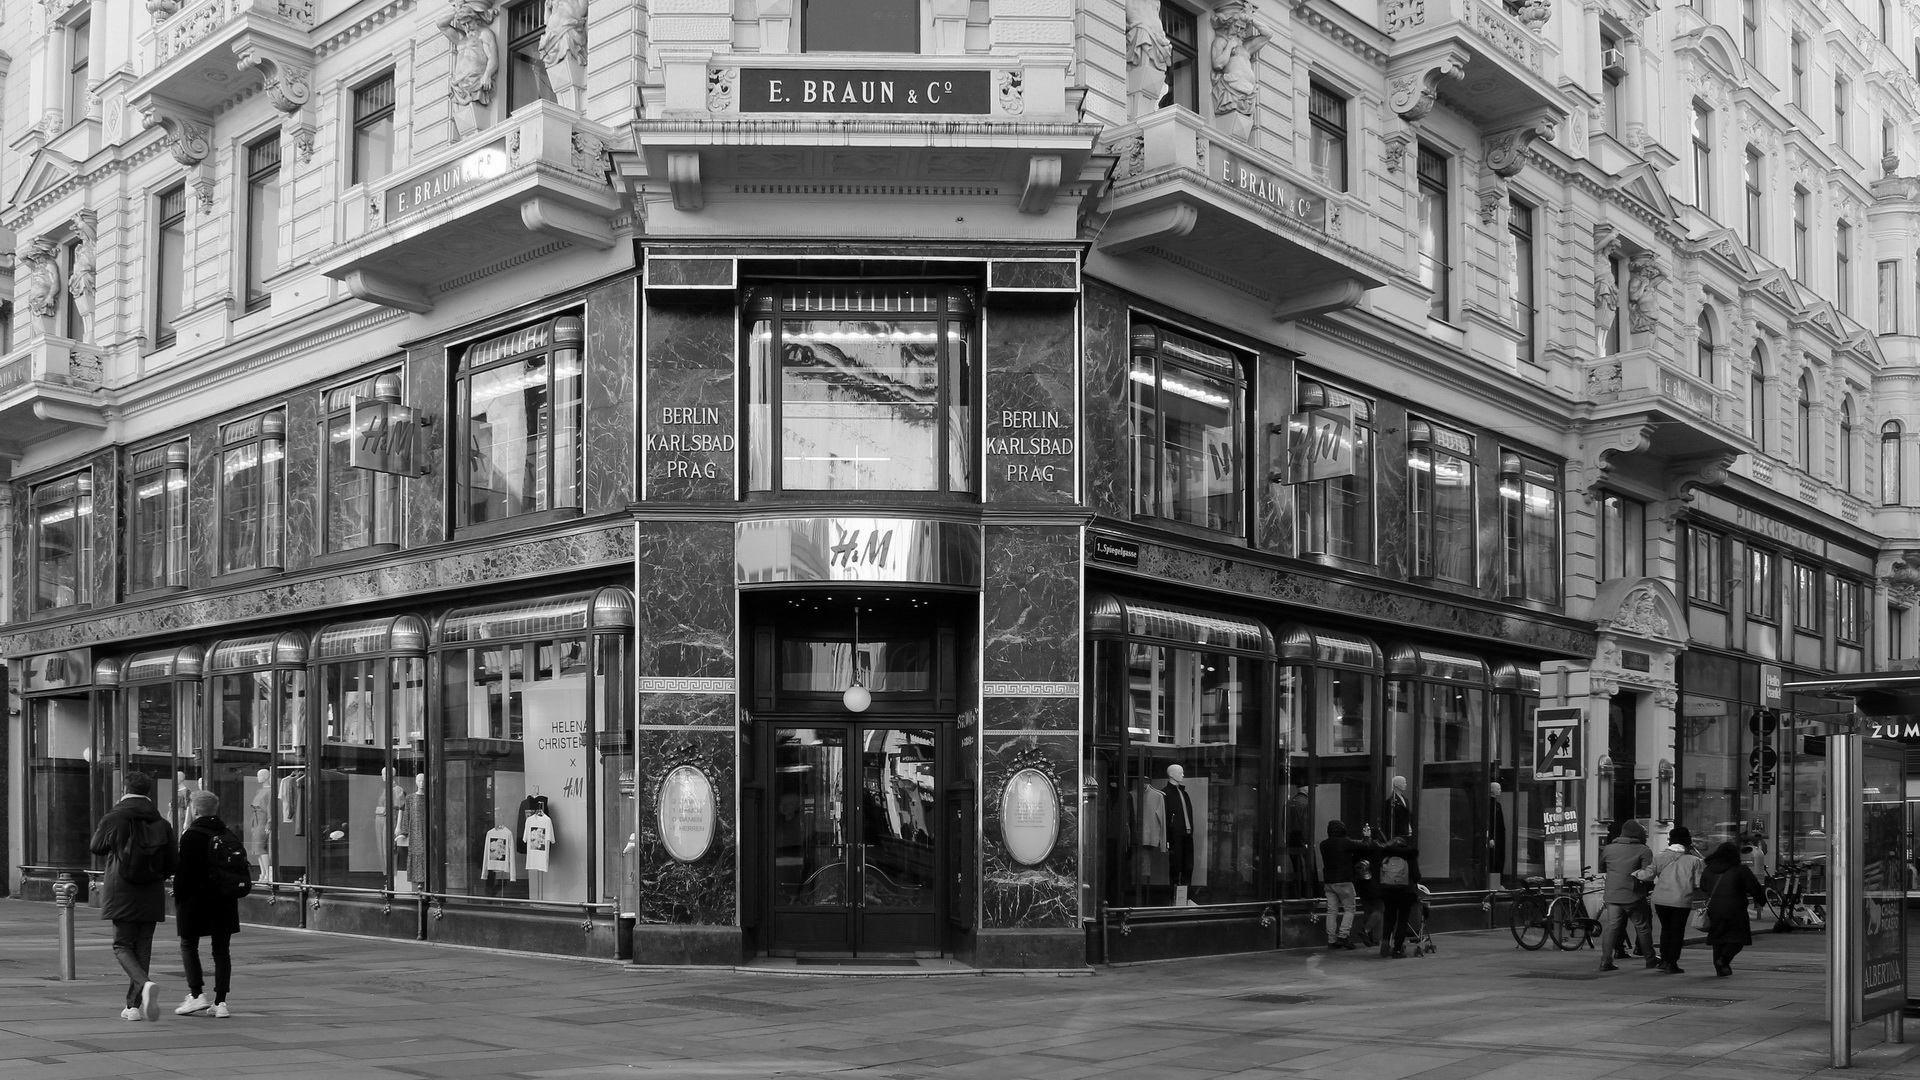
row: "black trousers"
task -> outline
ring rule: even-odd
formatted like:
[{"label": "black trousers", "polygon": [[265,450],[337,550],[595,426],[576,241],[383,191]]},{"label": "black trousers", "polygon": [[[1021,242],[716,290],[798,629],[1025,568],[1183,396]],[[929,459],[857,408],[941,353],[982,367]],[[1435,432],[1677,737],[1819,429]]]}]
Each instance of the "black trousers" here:
[{"label": "black trousers", "polygon": [[1410,917],[1419,899],[1417,891],[1413,886],[1378,886],[1378,896],[1383,907],[1384,920],[1381,947],[1387,946],[1387,935],[1391,935],[1393,950],[1400,951],[1403,947],[1405,939],[1411,932]]},{"label": "black trousers", "polygon": [[131,1008],[140,1006],[144,983],[149,981],[152,947],[156,922],[113,920],[114,934],[112,949],[115,958],[130,979],[126,997],[126,1006]]},{"label": "black trousers", "polygon": [[1677,968],[1692,907],[1672,907],[1657,904],[1655,908],[1660,928],[1658,958],[1666,964]]},{"label": "black trousers", "polygon": [[[209,935],[210,948],[215,970],[214,992],[216,1002],[224,1001],[229,990],[231,976],[230,935],[223,933]],[[198,950],[199,937],[181,937],[180,942],[182,960],[190,994],[197,996],[204,991],[204,978]]]}]

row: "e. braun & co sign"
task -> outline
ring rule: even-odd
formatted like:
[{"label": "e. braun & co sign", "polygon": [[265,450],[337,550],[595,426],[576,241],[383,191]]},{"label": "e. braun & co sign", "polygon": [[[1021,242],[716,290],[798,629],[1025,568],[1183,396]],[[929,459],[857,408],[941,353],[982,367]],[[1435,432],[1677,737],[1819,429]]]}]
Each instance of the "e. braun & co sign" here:
[{"label": "e. braun & co sign", "polygon": [[990,74],[987,70],[911,70],[880,71],[851,69],[777,68],[740,68],[740,112],[776,112],[988,115],[991,111]]},{"label": "e. braun & co sign", "polygon": [[485,181],[505,175],[512,165],[504,139],[475,150],[431,172],[385,190],[383,213],[389,221],[414,213]]},{"label": "e. braun & co sign", "polygon": [[1216,142],[1209,142],[1207,176],[1227,185],[1289,217],[1317,230],[1324,231],[1326,227],[1326,199],[1307,194],[1297,186]]}]

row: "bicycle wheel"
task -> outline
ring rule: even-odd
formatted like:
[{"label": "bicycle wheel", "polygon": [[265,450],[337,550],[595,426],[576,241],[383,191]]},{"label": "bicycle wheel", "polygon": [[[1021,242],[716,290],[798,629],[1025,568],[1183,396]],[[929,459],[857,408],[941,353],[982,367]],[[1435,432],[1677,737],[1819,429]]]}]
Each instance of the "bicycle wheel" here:
[{"label": "bicycle wheel", "polygon": [[1546,920],[1547,909],[1544,900],[1540,896],[1528,894],[1515,897],[1510,914],[1510,927],[1515,940],[1521,948],[1531,951],[1539,950],[1545,945],[1548,935]]},{"label": "bicycle wheel", "polygon": [[1591,933],[1588,922],[1580,911],[1574,898],[1570,896],[1561,896],[1555,898],[1550,904],[1546,921],[1549,935],[1561,951],[1572,951],[1585,947],[1589,942]]},{"label": "bicycle wheel", "polygon": [[1771,930],[1776,933],[1784,933],[1793,929],[1791,918],[1792,906],[1779,889],[1767,885],[1764,890],[1766,898],[1766,909],[1775,919]]}]

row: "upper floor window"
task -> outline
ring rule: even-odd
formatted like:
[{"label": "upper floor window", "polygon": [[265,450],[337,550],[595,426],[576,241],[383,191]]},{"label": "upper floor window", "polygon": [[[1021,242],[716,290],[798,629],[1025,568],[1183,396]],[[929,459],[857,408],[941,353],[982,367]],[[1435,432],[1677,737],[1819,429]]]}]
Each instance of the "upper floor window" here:
[{"label": "upper floor window", "polygon": [[43,611],[91,603],[93,490],[91,469],[83,471],[34,486],[29,494],[31,531],[30,592],[33,611]]},{"label": "upper floor window", "polygon": [[1691,137],[1693,152],[1693,174],[1696,187],[1695,196],[1695,206],[1704,213],[1711,214],[1713,210],[1711,194],[1712,110],[1702,102],[1695,100],[1692,107]]},{"label": "upper floor window", "polygon": [[1834,141],[1841,150],[1849,150],[1849,135],[1850,81],[1844,76],[1836,76],[1833,90],[1834,130]]},{"label": "upper floor window", "polygon": [[1714,351],[1715,347],[1712,325],[1709,315],[1703,310],[1697,322],[1696,339],[1696,375],[1702,380],[1712,385],[1715,379]]},{"label": "upper floor window", "polygon": [[131,486],[131,531],[127,553],[129,592],[187,584],[186,566],[188,463],[188,444],[185,440],[132,453],[129,463]]},{"label": "upper floor window", "polygon": [[1602,498],[1601,515],[1600,580],[1644,577],[1645,525],[1645,503],[1616,493],[1608,493]]},{"label": "upper floor window", "polygon": [[66,111],[65,122],[70,127],[86,119],[90,73],[91,29],[90,17],[84,15],[67,25],[65,34],[67,74],[63,106]]},{"label": "upper floor window", "polygon": [[1880,477],[1882,485],[1882,504],[1890,506],[1902,505],[1903,500],[1902,427],[1898,421],[1888,421],[1883,426],[1881,435],[1880,456]]},{"label": "upper floor window", "polygon": [[1749,376],[1748,399],[1749,433],[1758,450],[1764,451],[1768,449],[1767,429],[1768,425],[1764,361],[1761,349],[1757,345],[1751,356],[1751,366]]},{"label": "upper floor window", "polygon": [[1749,65],[1758,66],[1760,59],[1759,44],[1759,22],[1757,12],[1758,0],[1742,0],[1741,11],[1741,44],[1743,57]]},{"label": "upper floor window", "polygon": [[523,0],[506,8],[507,54],[505,64],[506,97],[509,115],[537,101],[555,101],[540,51],[540,44],[545,31],[545,0]]},{"label": "upper floor window", "polygon": [[221,467],[219,479],[219,572],[227,573],[283,566],[285,523],[285,413],[277,409],[225,425],[221,429]]},{"label": "upper floor window", "polygon": [[382,178],[392,171],[395,100],[395,79],[391,71],[353,91],[353,134],[351,183],[356,184],[368,183]]},{"label": "upper floor window", "polygon": [[1789,597],[1791,605],[1791,621],[1794,629],[1818,634],[1824,630],[1819,570],[1805,563],[1793,562],[1791,566],[1792,578]]},{"label": "upper floor window", "polygon": [[1758,252],[1762,247],[1763,200],[1763,184],[1764,166],[1762,152],[1750,146],[1746,149],[1745,166],[1743,177],[1745,198],[1745,226],[1747,247]]},{"label": "upper floor window", "polygon": [[1835,236],[1835,306],[1843,313],[1851,314],[1851,262],[1852,230],[1850,224],[1843,221],[1836,223]]},{"label": "upper floor window", "polygon": [[1803,373],[1798,385],[1798,394],[1796,402],[1796,432],[1800,464],[1806,471],[1811,472],[1815,458],[1814,427],[1812,416],[1812,389],[1809,375]]},{"label": "upper floor window", "polygon": [[1618,139],[1624,135],[1624,124],[1622,87],[1627,74],[1625,55],[1617,38],[1603,32],[1600,38],[1602,77],[1602,99],[1605,133]]},{"label": "upper floor window", "polygon": [[1810,192],[1800,185],[1795,185],[1793,200],[1793,249],[1795,276],[1802,281],[1806,280],[1811,268],[1809,254]]},{"label": "upper floor window", "polygon": [[1410,518],[1413,546],[1413,576],[1436,578],[1470,585],[1476,582],[1475,472],[1472,436],[1418,419],[1409,422]]},{"label": "upper floor window", "polygon": [[1560,485],[1557,469],[1545,462],[1509,451],[1501,454],[1500,501],[1502,509],[1502,536],[1505,553],[1506,593],[1508,597],[1554,603],[1560,601],[1559,534]]},{"label": "upper floor window", "polygon": [[1353,471],[1346,476],[1295,484],[1296,550],[1298,554],[1323,554],[1365,564],[1375,561],[1375,496],[1372,442],[1373,402],[1311,380],[1300,381],[1298,397],[1300,409],[1351,407],[1353,423]]},{"label": "upper floor window", "polygon": [[157,219],[155,264],[153,285],[154,293],[155,345],[163,348],[172,344],[176,336],[175,325],[185,308],[185,233],[186,201],[185,188],[182,184],[162,192],[155,201]]},{"label": "upper floor window", "polygon": [[320,463],[319,488],[323,526],[322,551],[332,552],[399,543],[402,478],[395,474],[355,467],[350,464],[353,437],[351,414],[354,399],[373,399],[376,394],[376,376],[324,393],[320,423],[324,451]]},{"label": "upper floor window", "polygon": [[1772,622],[1778,619],[1777,555],[1770,551],[1750,545],[1746,548],[1748,558],[1746,612],[1749,617]]},{"label": "upper floor window", "polygon": [[1839,422],[1839,443],[1836,464],[1836,484],[1843,492],[1852,493],[1855,479],[1854,455],[1854,411],[1853,400],[1850,395],[1842,399]]},{"label": "upper floor window", "polygon": [[1418,151],[1418,210],[1420,273],[1421,283],[1430,290],[1429,317],[1446,321],[1450,314],[1450,253],[1449,158],[1440,152],[1422,144]]},{"label": "upper floor window", "polygon": [[1131,331],[1130,404],[1134,514],[1193,524],[1238,535],[1243,531],[1244,490],[1242,456],[1245,387],[1241,359],[1225,349],[1150,323],[1135,321]]},{"label": "upper floor window", "polygon": [[1715,606],[1724,606],[1725,556],[1725,538],[1718,532],[1696,526],[1689,526],[1687,530],[1688,546],[1686,566],[1687,580],[1687,595],[1691,600]]},{"label": "upper floor window", "polygon": [[1836,577],[1832,579],[1834,625],[1835,635],[1838,640],[1858,644],[1862,639],[1865,589],[1859,582]]},{"label": "upper floor window", "polygon": [[1515,199],[1509,199],[1509,234],[1514,260],[1512,276],[1512,323],[1521,335],[1518,351],[1521,360],[1536,361],[1536,283],[1537,269],[1534,239],[1534,211],[1532,207]]},{"label": "upper floor window", "polygon": [[1893,334],[1899,332],[1899,262],[1895,260],[1882,260],[1877,267],[1877,306],[1876,331],[1880,334]]},{"label": "upper floor window", "polygon": [[1790,42],[1790,99],[1793,105],[1805,110],[1807,103],[1807,89],[1806,76],[1808,64],[1808,38],[1803,34],[1797,32],[1792,35]]},{"label": "upper floor window", "polygon": [[910,54],[919,53],[920,0],[801,0],[802,52],[880,52]]},{"label": "upper floor window", "polygon": [[1199,112],[1198,51],[1198,21],[1195,14],[1172,2],[1163,2],[1158,6],[1162,27],[1169,41],[1171,54],[1166,75],[1166,89],[1160,102],[1161,106],[1175,105]]},{"label": "upper floor window", "polygon": [[1891,17],[1891,7],[1890,0],[1878,0],[1878,16],[1879,36],[1882,41],[1889,42],[1893,41]]},{"label": "upper floor window", "polygon": [[272,298],[265,281],[277,271],[278,260],[281,146],[277,132],[246,147],[247,172],[246,263],[246,309],[252,311],[269,306]]},{"label": "upper floor window", "polygon": [[1327,88],[1316,80],[1310,83],[1309,107],[1311,124],[1312,167],[1316,180],[1336,191],[1347,191],[1347,146],[1348,142],[1347,99]]},{"label": "upper floor window", "polygon": [[575,313],[545,320],[473,343],[461,351],[454,392],[461,426],[456,446],[457,525],[477,525],[549,510],[580,506],[583,459],[583,320]]}]

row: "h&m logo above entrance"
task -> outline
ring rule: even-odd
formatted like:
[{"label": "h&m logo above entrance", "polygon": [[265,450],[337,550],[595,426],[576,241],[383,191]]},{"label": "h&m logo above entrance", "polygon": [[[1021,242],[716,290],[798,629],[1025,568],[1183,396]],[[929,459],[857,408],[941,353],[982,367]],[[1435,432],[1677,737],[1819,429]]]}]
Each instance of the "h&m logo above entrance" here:
[{"label": "h&m logo above entrance", "polygon": [[980,587],[982,536],[978,525],[934,520],[895,518],[818,517],[769,519],[741,522],[736,529],[736,580],[740,585],[818,582],[906,582]]}]

